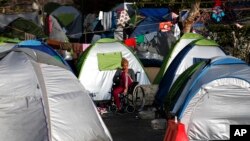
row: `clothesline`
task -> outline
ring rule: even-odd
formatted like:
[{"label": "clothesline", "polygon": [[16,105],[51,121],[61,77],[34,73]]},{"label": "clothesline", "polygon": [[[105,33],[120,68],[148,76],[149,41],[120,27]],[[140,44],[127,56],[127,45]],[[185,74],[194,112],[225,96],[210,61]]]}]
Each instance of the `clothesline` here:
[{"label": "clothesline", "polygon": [[[116,32],[123,32],[124,29],[128,29],[132,27],[124,27],[123,30],[112,30],[114,29],[110,30],[105,30],[91,31],[87,31],[82,33],[78,33],[67,35],[70,36],[71,36],[83,34],[100,33],[111,31]],[[133,26],[133,28],[138,27],[148,26],[153,25],[159,24],[162,22],[157,22],[159,23],[148,24],[137,26]]]},{"label": "clothesline", "polygon": [[[127,29],[131,27],[124,27],[123,30],[112,30],[114,29],[109,30],[105,30],[91,31],[87,31],[82,33],[78,32],[80,33],[70,34],[66,36],[72,36],[84,34],[87,34],[100,33],[112,31],[113,32],[123,32],[124,29]],[[158,23],[148,24],[137,26],[132,26],[135,27],[140,27],[154,25],[162,23],[160,22]],[[14,28],[10,26],[5,26],[11,28],[11,29],[21,32],[27,33],[28,32],[15,28]],[[0,23],[2,26],[3,24]]]}]

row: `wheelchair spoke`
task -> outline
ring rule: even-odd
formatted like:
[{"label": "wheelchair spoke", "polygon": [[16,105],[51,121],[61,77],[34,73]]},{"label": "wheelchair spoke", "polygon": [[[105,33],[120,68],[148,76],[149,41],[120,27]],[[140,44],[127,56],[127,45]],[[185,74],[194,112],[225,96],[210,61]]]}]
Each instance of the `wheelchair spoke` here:
[{"label": "wheelchair spoke", "polygon": [[143,108],[145,104],[145,94],[143,88],[141,86],[137,86],[134,91],[133,96],[133,104],[135,107],[137,111],[141,111]]}]

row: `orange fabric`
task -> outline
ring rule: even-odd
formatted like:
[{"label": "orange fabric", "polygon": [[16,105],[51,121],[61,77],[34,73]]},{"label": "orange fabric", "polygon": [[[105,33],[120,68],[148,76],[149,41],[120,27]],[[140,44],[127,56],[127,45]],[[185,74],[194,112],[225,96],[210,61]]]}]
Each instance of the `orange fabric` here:
[{"label": "orange fabric", "polygon": [[188,141],[188,139],[185,129],[185,125],[179,122],[177,123],[176,124],[174,120],[169,120],[167,124],[167,129],[165,134],[164,141]]},{"label": "orange fabric", "polygon": [[58,40],[48,39],[47,42],[47,44],[55,49],[60,49],[60,46],[61,42],[57,41]]}]

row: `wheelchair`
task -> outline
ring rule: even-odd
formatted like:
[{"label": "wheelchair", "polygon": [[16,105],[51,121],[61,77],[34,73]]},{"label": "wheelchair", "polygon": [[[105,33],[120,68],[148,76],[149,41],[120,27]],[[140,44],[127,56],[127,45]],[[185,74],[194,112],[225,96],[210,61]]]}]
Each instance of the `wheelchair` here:
[{"label": "wheelchair", "polygon": [[[122,93],[120,94],[119,95],[121,106],[120,104],[122,111],[129,113],[132,113],[136,111],[140,111],[143,110],[145,103],[145,94],[143,89],[144,88],[140,86],[138,81],[135,79],[133,83],[132,83],[128,89],[128,91],[126,95]],[[119,85],[119,74],[116,73],[113,79],[113,84],[111,92],[111,103],[109,107],[109,110],[114,113],[118,111],[117,105],[116,107],[114,100],[113,93],[113,91],[112,93],[114,87]],[[135,75],[135,78],[137,78],[137,76],[139,72],[138,71]]]}]

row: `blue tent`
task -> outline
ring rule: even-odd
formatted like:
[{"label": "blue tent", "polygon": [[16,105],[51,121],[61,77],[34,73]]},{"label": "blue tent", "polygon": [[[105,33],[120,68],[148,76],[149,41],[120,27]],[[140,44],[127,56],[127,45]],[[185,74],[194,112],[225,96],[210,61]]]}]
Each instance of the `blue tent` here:
[{"label": "blue tent", "polygon": [[163,17],[170,13],[170,10],[167,8],[140,8],[139,10],[139,14],[146,17],[153,17],[157,18],[161,20],[165,20],[164,19]]},{"label": "blue tent", "polygon": [[181,123],[183,123],[185,126],[189,140],[228,140],[230,137],[229,133],[230,127],[229,125],[250,125],[250,113],[249,109],[250,103],[250,66],[245,62],[237,58],[230,56],[221,56],[212,59],[205,64],[207,65],[201,65],[190,77],[186,78],[186,82],[182,85],[180,90],[176,91],[175,95],[177,95],[175,104],[170,109],[171,113],[177,116]]},{"label": "blue tent", "polygon": [[[235,78],[244,80],[250,83],[250,67],[243,61],[237,58],[236,58],[229,56],[220,56],[222,57],[217,57],[212,59],[201,69],[197,69],[197,73],[196,71],[189,79],[184,88],[180,96],[172,110],[172,112],[178,114],[178,117],[181,117],[187,106],[197,92],[202,86],[204,84],[206,84],[214,80],[217,80],[223,78]],[[245,71],[248,70],[249,72]]]},{"label": "blue tent", "polygon": [[133,32],[130,36],[133,37],[135,37],[139,35],[143,35],[147,33],[155,32],[159,31],[159,23],[163,21],[164,20],[159,19],[161,18],[153,17],[147,17],[137,25]]},{"label": "blue tent", "polygon": [[177,78],[187,69],[194,64],[203,60],[207,60],[217,56],[225,56],[226,54],[220,49],[218,44],[211,40],[204,39],[200,39],[192,42],[185,46],[174,58],[172,62],[167,69],[164,75],[159,84],[159,88],[155,97],[155,102],[161,107],[164,101],[164,98],[168,93],[171,87]]},{"label": "blue tent", "polygon": [[15,47],[20,48],[28,48],[38,50],[46,53],[54,57],[56,60],[61,61],[61,62],[72,70],[69,64],[64,60],[60,54],[56,52],[53,48],[42,42],[37,40],[25,40],[27,41],[23,41],[16,45]]}]

